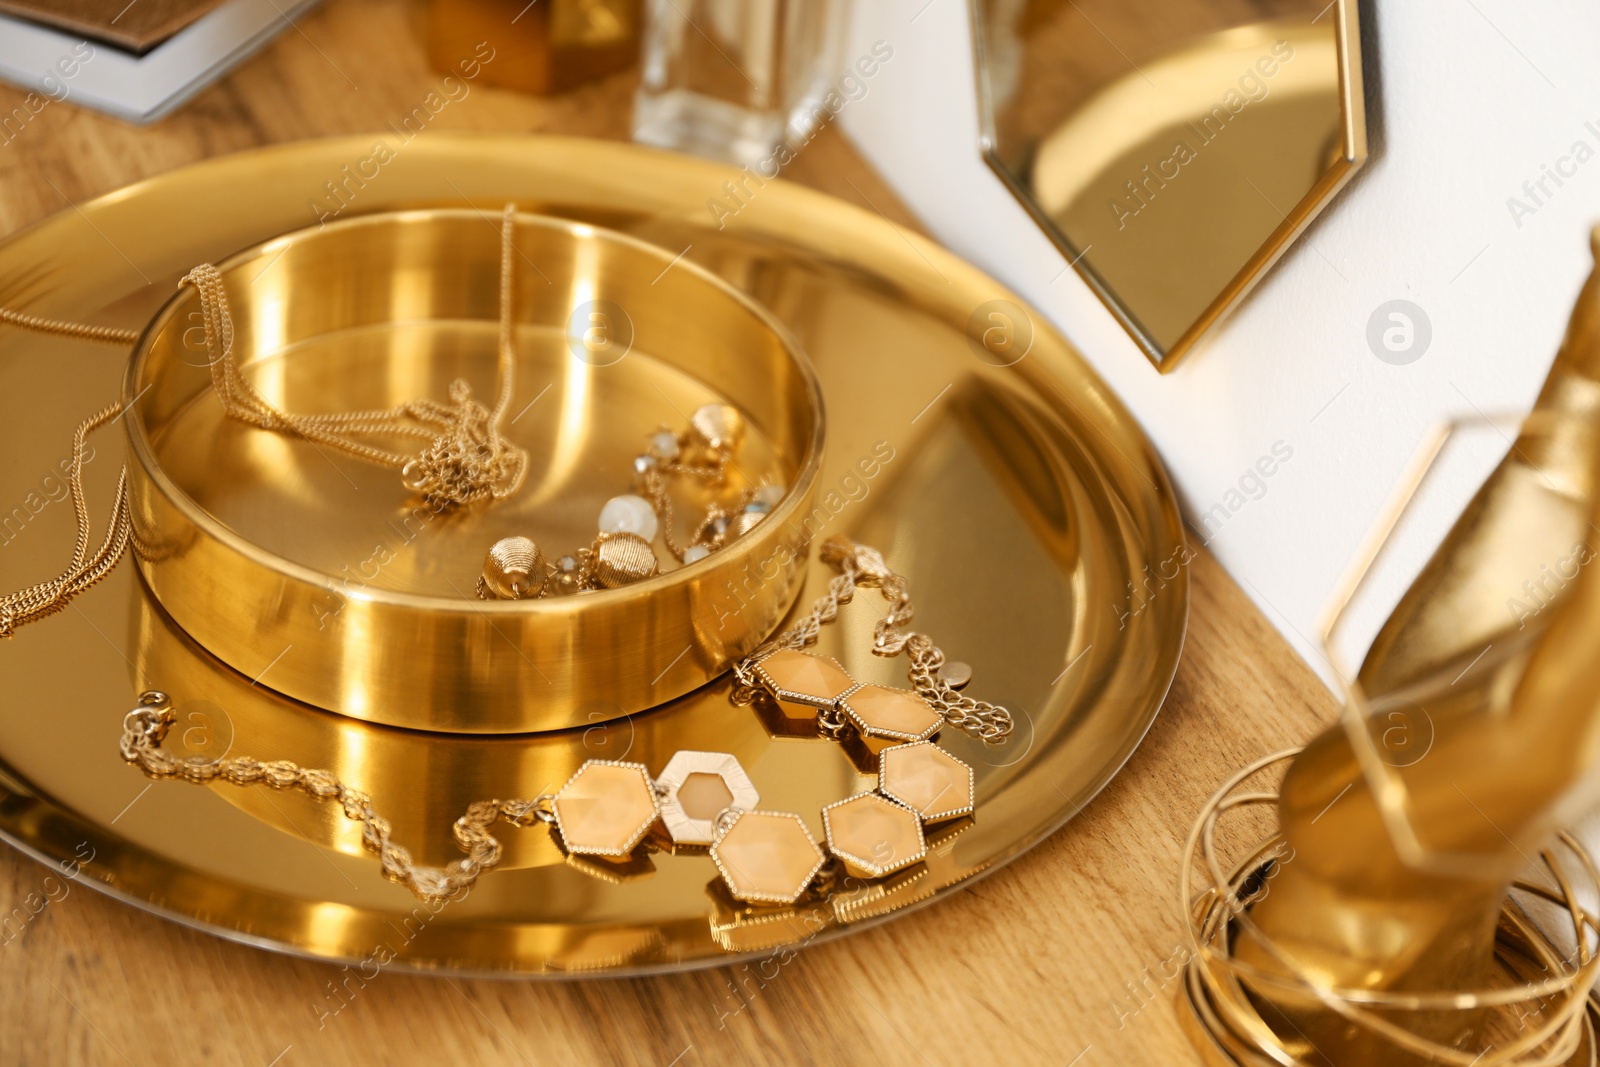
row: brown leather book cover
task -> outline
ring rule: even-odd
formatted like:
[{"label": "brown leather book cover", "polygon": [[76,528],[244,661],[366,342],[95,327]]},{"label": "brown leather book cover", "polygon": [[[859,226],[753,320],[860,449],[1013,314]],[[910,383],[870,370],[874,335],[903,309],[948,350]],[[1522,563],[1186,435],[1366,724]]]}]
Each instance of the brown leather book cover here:
[{"label": "brown leather book cover", "polygon": [[0,0],[0,13],[32,21],[66,32],[79,35],[137,54],[142,54],[169,38],[220,4],[224,0]]}]

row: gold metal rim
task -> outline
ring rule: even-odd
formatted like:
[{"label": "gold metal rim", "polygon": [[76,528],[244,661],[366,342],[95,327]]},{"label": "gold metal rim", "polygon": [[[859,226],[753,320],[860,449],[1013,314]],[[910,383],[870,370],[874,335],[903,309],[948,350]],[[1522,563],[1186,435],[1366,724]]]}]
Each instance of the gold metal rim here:
[{"label": "gold metal rim", "polygon": [[[1171,373],[1211,328],[1242,301],[1365,164],[1369,155],[1366,124],[1366,94],[1363,82],[1358,3],[1353,0],[1334,0],[1336,71],[1342,115],[1339,131],[1340,157],[1308,189],[1233,276],[1225,281],[1212,299],[1177,338],[1165,347],[1140,320],[1137,313],[1106,281],[1078,247],[1061,232],[1030,191],[1008,169],[998,154],[984,53],[990,45],[980,4],[973,4],[969,12],[980,123],[978,150],[983,162],[1096,295],[1160,374]],[[1259,32],[1267,23],[1241,25],[1214,33],[1215,39],[1241,32]]]}]

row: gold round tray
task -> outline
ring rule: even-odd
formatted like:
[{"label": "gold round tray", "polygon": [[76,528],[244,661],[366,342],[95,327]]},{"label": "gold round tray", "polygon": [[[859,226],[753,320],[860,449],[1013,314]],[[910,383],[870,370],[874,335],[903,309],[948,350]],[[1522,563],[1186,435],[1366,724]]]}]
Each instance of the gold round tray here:
[{"label": "gold round tray", "polygon": [[[168,747],[324,766],[368,792],[421,863],[456,858],[447,830],[469,800],[537,794],[591,757],[628,758],[658,771],[678,748],[733,752],[772,809],[796,811],[819,833],[821,806],[870,784],[834,742],[793,737],[729,700],[726,677],[652,711],[541,736],[424,735],[312,709],[211,658],[154,604],[135,567],[124,566],[67,610],[0,645],[8,704],[0,722],[0,834],[42,860],[82,862],[82,879],[129,901],[230,938],[320,958],[489,974],[627,973],[711,965],[832,937],[941,897],[1022,853],[1070,819],[1126,761],[1156,715],[1180,655],[1187,608],[1187,553],[1173,496],[1156,454],[1131,418],[1060,336],[989,277],[879,217],[783,182],[764,184],[733,218],[706,208],[732,173],[714,164],[618,144],[522,136],[437,134],[406,147],[345,209],[347,215],[416,208],[520,209],[618,229],[699,264],[771,310],[812,357],[829,414],[829,445],[815,489],[825,536],[841,532],[879,548],[912,585],[919,628],[974,672],[968,693],[1012,707],[1020,726],[1007,746],[992,749],[948,729],[940,744],[976,769],[977,818],[934,838],[925,864],[801,909],[737,906],[727,899],[706,856],[659,855],[631,870],[585,870],[568,863],[541,832],[504,829],[507,858],[463,900],[434,910],[384,878],[338,811],[297,793],[149,781],[116,753],[122,717],[143,688],[169,691],[179,714]],[[306,203],[347,161],[369,154],[370,139],[344,138],[251,152],[181,169],[48,219],[0,244],[0,303],[58,317],[140,326],[150,319],[188,268],[307,225]],[[72,426],[117,395],[126,361],[115,349],[6,331],[0,397],[8,460],[0,469],[0,578],[12,589],[57,572],[69,552],[74,520],[59,477]],[[865,590],[818,644],[861,681],[905,685],[905,661],[870,655],[877,594]],[[109,504],[123,447],[105,434],[86,470],[91,508]],[[801,603],[820,593],[831,571],[812,559]]]},{"label": "gold round tray", "polygon": [[[517,357],[506,438],[530,454],[530,474],[511,499],[446,512],[408,492],[397,472],[230,420],[215,397],[195,289],[184,287],[165,304],[136,344],[124,385],[137,567],[160,605],[201,645],[249,679],[321,708],[396,727],[504,734],[570,728],[649,709],[706,684],[769,636],[799,593],[822,443],[821,397],[809,363],[770,313],[714,275],[650,243],[581,222],[521,214],[514,225],[513,300]],[[389,409],[424,396],[442,400],[458,378],[487,402],[496,392],[501,228],[471,208],[371,213],[297,231],[234,254],[219,265],[231,309],[240,374],[279,408],[308,413]],[[605,499],[632,491],[632,462],[657,428],[686,426],[690,412],[707,403],[731,403],[749,425],[722,495],[769,480],[790,489],[768,518],[702,561],[679,567],[666,552],[663,574],[622,588],[540,600],[479,602],[473,592],[487,546],[511,534],[530,536],[554,556],[590,543]]]}]

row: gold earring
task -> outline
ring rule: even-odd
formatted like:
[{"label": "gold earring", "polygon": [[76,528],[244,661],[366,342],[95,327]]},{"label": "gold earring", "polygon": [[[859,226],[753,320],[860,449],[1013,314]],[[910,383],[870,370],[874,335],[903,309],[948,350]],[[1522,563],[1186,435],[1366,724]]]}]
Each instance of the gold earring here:
[{"label": "gold earring", "polygon": [[650,436],[646,450],[634,460],[636,496],[622,498],[648,506],[659,519],[666,548],[682,565],[697,562],[753,528],[782,501],[787,492],[784,485],[769,483],[745,489],[732,501],[711,502],[695,526],[689,544],[679,544],[672,528],[673,507],[669,491],[671,480],[680,479],[716,489],[722,487],[748,432],[744,418],[735,407],[713,403],[698,408],[690,418],[688,430],[679,432],[663,427]]},{"label": "gold earring", "polygon": [[726,404],[706,404],[694,411],[686,431],[676,432],[663,427],[650,436],[646,451],[634,459],[635,491],[608,499],[598,517],[599,533],[591,546],[548,562],[537,544],[525,536],[505,537],[489,548],[477,586],[478,599],[528,599],[572,594],[627,585],[659,574],[659,561],[652,543],[659,532],[668,551],[681,565],[695,563],[753,528],[782,501],[787,491],[783,485],[770,483],[744,489],[734,501],[708,504],[687,545],[678,544],[672,529],[672,504],[668,491],[670,479],[682,478],[713,487],[722,486],[748,432],[741,412]]},{"label": "gold earring", "polygon": [[525,599],[541,596],[547,583],[546,562],[542,552],[535,542],[524,536],[511,536],[498,541],[488,550],[477,588],[479,599]]},{"label": "gold earring", "polygon": [[636,533],[601,531],[592,545],[549,563],[536,543],[523,535],[499,539],[487,552],[477,587],[478,599],[514,600],[569,595],[593,590],[618,588],[659,574],[659,562],[651,543]]}]

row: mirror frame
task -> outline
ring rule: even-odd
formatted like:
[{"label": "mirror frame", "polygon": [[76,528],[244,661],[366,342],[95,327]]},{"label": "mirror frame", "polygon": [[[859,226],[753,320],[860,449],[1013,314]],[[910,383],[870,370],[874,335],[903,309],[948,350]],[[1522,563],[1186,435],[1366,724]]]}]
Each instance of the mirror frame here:
[{"label": "mirror frame", "polygon": [[1141,324],[1136,314],[1097,273],[1081,252],[1039,207],[1033,196],[1001,162],[996,146],[993,103],[986,62],[986,35],[982,7],[986,0],[968,0],[971,27],[982,157],[988,166],[1113,315],[1161,374],[1171,372],[1202,336],[1246,295],[1368,159],[1364,85],[1357,0],[1335,0],[1329,5],[1335,22],[1341,116],[1342,152],[1203,311],[1170,347],[1163,348]]}]

